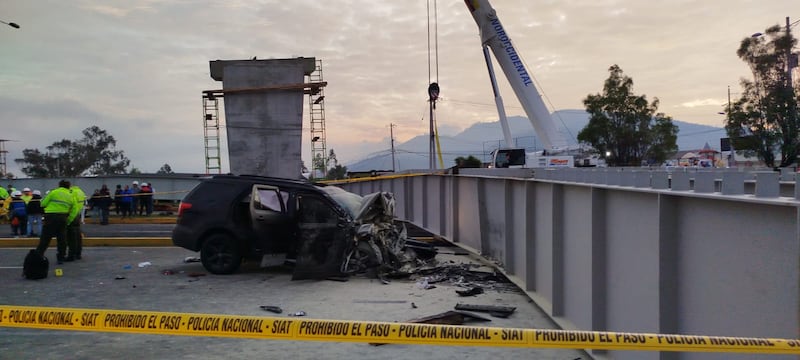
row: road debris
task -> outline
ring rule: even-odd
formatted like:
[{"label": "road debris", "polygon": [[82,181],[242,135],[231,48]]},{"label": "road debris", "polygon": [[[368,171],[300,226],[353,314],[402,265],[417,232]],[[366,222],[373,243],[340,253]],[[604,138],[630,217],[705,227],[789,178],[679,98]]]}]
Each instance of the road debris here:
[{"label": "road debris", "polygon": [[[409,323],[436,324],[447,325],[462,325],[468,322],[474,321],[487,322],[491,321],[491,319],[486,318],[464,311],[458,311],[452,310],[446,312],[405,321]],[[377,346],[386,345],[386,343],[369,343],[373,346]]]},{"label": "road debris", "polygon": [[464,311],[449,310],[450,311],[415,319],[409,320],[406,322],[413,323],[438,324],[455,325],[462,325],[467,322],[473,321],[486,322],[490,322],[492,319],[487,318]]},{"label": "road debris", "polygon": [[263,310],[271,312],[278,314],[282,313],[282,309],[280,307],[276,306],[267,305],[263,305],[259,307]]},{"label": "road debris", "polygon": [[502,318],[506,318],[510,316],[516,309],[516,307],[503,306],[487,305],[477,305],[457,303],[455,307],[456,310],[474,311],[483,312],[487,312],[492,316]]},{"label": "road debris", "polygon": [[446,283],[464,288],[469,290],[475,287],[480,287],[486,290],[492,290],[500,292],[517,293],[522,291],[501,273],[494,271],[474,270],[483,266],[473,263],[447,263],[418,269],[411,277],[413,279],[426,278],[429,284]]},{"label": "road debris", "polygon": [[465,290],[455,290],[458,295],[466,297],[467,296],[472,296],[484,293],[484,289],[478,286],[474,286],[470,288]]},{"label": "road debris", "polygon": [[353,300],[353,303],[366,304],[403,304],[409,302],[406,300]]},{"label": "road debris", "polygon": [[187,257],[184,259],[184,263],[190,263],[199,262],[201,261],[200,257]]},{"label": "road debris", "polygon": [[148,261],[146,262],[140,262],[138,265],[139,268],[142,268],[147,267],[152,265],[152,263]]},{"label": "road debris", "polygon": [[288,314],[288,316],[295,317],[300,317],[305,316],[307,315],[305,311],[299,311],[292,313]]}]

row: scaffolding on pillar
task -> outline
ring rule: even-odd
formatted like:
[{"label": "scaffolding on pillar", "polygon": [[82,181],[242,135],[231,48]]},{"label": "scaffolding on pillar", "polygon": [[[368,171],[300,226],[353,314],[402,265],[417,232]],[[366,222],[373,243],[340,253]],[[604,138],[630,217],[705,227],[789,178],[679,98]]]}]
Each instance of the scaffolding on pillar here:
[{"label": "scaffolding on pillar", "polygon": [[3,178],[7,176],[7,155],[8,151],[5,148],[5,143],[13,140],[4,139],[0,139],[0,178]]},{"label": "scaffolding on pillar", "polygon": [[323,88],[325,83],[323,80],[322,65],[322,60],[316,60],[316,68],[309,76],[309,83],[314,84],[323,84],[322,86],[314,86],[309,93],[309,106],[311,151],[311,173],[313,177],[318,177],[319,173],[323,177],[327,177],[328,163],[328,157],[326,145],[324,94]]},{"label": "scaffolding on pillar", "polygon": [[219,111],[219,99],[214,93],[208,92],[204,92],[203,97],[203,106],[204,112],[203,116],[204,130],[205,157],[206,169],[206,174],[211,174],[212,172],[221,173],[220,138]]}]

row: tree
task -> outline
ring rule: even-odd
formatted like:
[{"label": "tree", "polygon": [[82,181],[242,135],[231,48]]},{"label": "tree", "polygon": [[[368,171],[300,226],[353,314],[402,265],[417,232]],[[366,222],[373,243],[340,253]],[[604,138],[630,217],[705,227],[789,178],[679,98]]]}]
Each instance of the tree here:
[{"label": "tree", "polygon": [[347,168],[346,166],[338,165],[338,164],[329,170],[325,178],[327,180],[336,180],[345,179],[347,176]]},{"label": "tree", "polygon": [[336,166],[338,166],[338,162],[334,149],[330,149],[328,157],[328,164],[333,164],[334,168]]},{"label": "tree", "polygon": [[326,160],[323,155],[318,152],[312,160],[312,167],[311,176],[312,178],[317,177],[323,177],[326,172]]},{"label": "tree", "polygon": [[37,149],[23,149],[23,157],[14,161],[22,166],[21,171],[28,176],[37,178],[70,177],[80,176],[85,174],[92,175],[123,174],[131,161],[124,156],[124,151],[114,149],[117,141],[109,134],[95,125],[82,130],[83,138],[75,141],[63,139],[46,147],[44,152]]},{"label": "tree", "polygon": [[454,159],[457,168],[480,168],[482,165],[482,161],[471,155],[465,158],[465,157],[460,156]]},{"label": "tree", "polygon": [[159,174],[174,174],[174,172],[172,170],[170,165],[165,163],[156,173]]},{"label": "tree", "polygon": [[593,147],[601,154],[610,154],[606,159],[609,164],[619,166],[640,166],[643,160],[651,164],[663,162],[670,153],[677,151],[677,139],[678,127],[672,123],[672,118],[662,113],[657,113],[659,101],[656,97],[649,105],[646,96],[633,94],[633,79],[624,75],[621,68],[615,64],[609,68],[610,77],[605,81],[602,94],[588,95],[583,101],[587,111],[590,115],[590,121],[578,135],[578,140]]},{"label": "tree", "polygon": [[725,127],[734,149],[749,155],[757,155],[768,167],[774,167],[777,160],[775,154],[779,150],[781,158],[779,166],[784,167],[796,163],[800,147],[800,122],[797,112],[800,95],[800,83],[796,91],[795,85],[790,83],[790,70],[797,65],[796,54],[792,55],[791,50],[797,43],[797,39],[792,36],[788,28],[784,33],[780,26],[776,25],[767,29],[764,35],[743,38],[737,51],[737,56],[748,64],[753,74],[753,80],[741,79],[740,83],[743,89],[740,98],[732,103],[728,110]]}]

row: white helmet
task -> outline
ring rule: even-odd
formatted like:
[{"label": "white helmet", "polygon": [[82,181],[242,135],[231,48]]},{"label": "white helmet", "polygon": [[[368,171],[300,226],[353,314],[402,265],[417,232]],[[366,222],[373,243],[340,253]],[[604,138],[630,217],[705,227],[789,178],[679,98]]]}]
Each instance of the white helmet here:
[{"label": "white helmet", "polygon": [[21,191],[26,192],[31,192],[31,189],[27,187],[26,187]]},{"label": "white helmet", "polygon": [[17,196],[21,196],[22,194],[22,192],[18,190],[16,190],[12,192],[12,196],[16,197]]},{"label": "white helmet", "polygon": [[34,190],[33,193],[33,195],[37,195],[41,196],[41,191],[39,190]]},{"label": "white helmet", "polygon": [[132,185],[139,185],[139,182],[138,181],[134,181],[133,180]]},{"label": "white helmet", "polygon": [[149,186],[148,183],[144,182],[140,185],[143,186]]}]

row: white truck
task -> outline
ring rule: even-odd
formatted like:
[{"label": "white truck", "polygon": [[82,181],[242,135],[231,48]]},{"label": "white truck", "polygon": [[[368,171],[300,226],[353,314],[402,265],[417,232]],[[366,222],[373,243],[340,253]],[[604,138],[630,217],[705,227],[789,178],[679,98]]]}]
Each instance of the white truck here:
[{"label": "white truck", "polygon": [[[575,154],[579,149],[569,147],[564,137],[557,129],[543,100],[522,60],[503,27],[496,13],[487,0],[464,0],[479,28],[484,55],[506,144],[493,152],[491,167],[575,167]],[[506,116],[502,98],[499,92],[489,50],[491,49],[529,119],[545,150],[537,152],[526,153],[524,148],[515,148]],[[579,160],[578,166],[597,166],[597,157]]]}]

